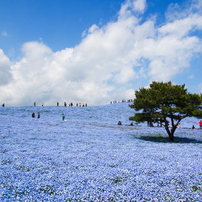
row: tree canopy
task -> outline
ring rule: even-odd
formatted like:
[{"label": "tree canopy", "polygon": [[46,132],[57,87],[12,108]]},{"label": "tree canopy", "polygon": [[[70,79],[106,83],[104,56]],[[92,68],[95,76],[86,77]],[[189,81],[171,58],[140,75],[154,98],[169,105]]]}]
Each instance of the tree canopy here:
[{"label": "tree canopy", "polygon": [[[196,94],[187,93],[187,89],[185,89],[185,85],[174,85],[170,82],[165,83],[161,82],[152,82],[149,88],[140,88],[139,91],[135,91],[136,98],[133,104],[129,106],[135,109],[136,112],[134,116],[128,119],[133,120],[138,123],[146,121],[150,123],[156,123],[162,124],[165,128],[169,137],[170,141],[174,141],[174,133],[181,120],[187,117],[193,117],[202,118],[202,95]],[[170,120],[171,127],[169,127],[169,122]]]}]

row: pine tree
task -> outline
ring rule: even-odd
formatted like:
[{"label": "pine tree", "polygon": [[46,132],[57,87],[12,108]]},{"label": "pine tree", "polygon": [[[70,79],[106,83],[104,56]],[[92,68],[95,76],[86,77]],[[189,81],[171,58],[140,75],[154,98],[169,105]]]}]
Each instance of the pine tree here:
[{"label": "pine tree", "polygon": [[[196,94],[187,93],[187,89],[185,89],[185,85],[174,85],[170,82],[165,83],[161,82],[153,82],[150,84],[150,88],[140,88],[139,91],[135,91],[136,98],[133,104],[129,106],[135,109],[136,112],[134,116],[128,119],[133,120],[138,123],[147,121],[149,123],[157,123],[162,124],[165,128],[169,137],[170,141],[174,141],[174,133],[181,120],[187,117],[193,117],[202,118],[202,95]],[[170,124],[171,127],[169,127],[169,120]]]}]

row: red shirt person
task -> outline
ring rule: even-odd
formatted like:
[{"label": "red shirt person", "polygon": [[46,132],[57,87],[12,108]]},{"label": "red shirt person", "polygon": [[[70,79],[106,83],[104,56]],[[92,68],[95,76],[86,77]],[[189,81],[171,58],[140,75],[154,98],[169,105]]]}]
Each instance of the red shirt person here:
[{"label": "red shirt person", "polygon": [[202,121],[201,122],[200,120],[199,125],[202,130]]}]

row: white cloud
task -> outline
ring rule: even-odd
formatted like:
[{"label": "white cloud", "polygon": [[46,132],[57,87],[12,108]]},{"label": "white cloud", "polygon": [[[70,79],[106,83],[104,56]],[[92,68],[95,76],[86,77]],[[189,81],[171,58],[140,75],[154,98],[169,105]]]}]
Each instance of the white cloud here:
[{"label": "white cloud", "polygon": [[10,68],[11,64],[8,57],[5,55],[4,54],[2,50],[0,48],[0,86],[5,85],[11,80],[12,76],[10,72]]},{"label": "white cloud", "polygon": [[2,34],[2,36],[7,37],[8,35],[6,31],[3,31]]},{"label": "white cloud", "polygon": [[94,32],[99,29],[99,27],[95,24],[94,24],[89,28],[89,32],[88,30],[89,34],[95,33]]},{"label": "white cloud", "polygon": [[146,0],[126,0],[126,1],[122,6],[119,12],[119,19],[125,19],[131,16],[132,14],[133,16],[133,12],[138,13],[143,13],[145,11],[146,7]]},{"label": "white cloud", "polygon": [[9,51],[8,55],[11,57],[13,57],[15,55],[15,51],[14,48],[10,48],[12,49],[9,49]]},{"label": "white cloud", "polygon": [[140,13],[144,12],[144,11],[146,7],[146,0],[137,0],[132,2],[133,4],[133,11],[142,12]]},{"label": "white cloud", "polygon": [[119,74],[116,75],[115,78],[114,78],[117,83],[119,83],[123,84],[127,83],[132,79],[135,77],[135,73],[133,69],[128,67],[124,67],[126,68],[122,68]]},{"label": "white cloud", "polygon": [[191,14],[187,17],[182,19],[176,20],[173,22],[167,24],[159,28],[158,30],[160,34],[166,35],[166,34],[174,36],[179,38],[183,37],[189,33],[199,29],[200,31],[202,28],[202,16],[198,14]]},{"label": "white cloud", "polygon": [[38,104],[43,102],[47,105],[55,105],[57,101],[62,102],[76,102],[87,103],[91,105],[105,104],[115,99],[134,98],[134,89],[138,89],[140,86],[134,85],[136,79],[148,79],[148,83],[153,80],[160,81],[169,81],[189,67],[189,63],[195,54],[201,54],[202,46],[201,38],[197,37],[193,31],[202,30],[202,14],[195,9],[200,8],[199,3],[194,9],[186,9],[175,13],[176,19],[168,20],[164,25],[156,27],[155,22],[155,18],[151,18],[143,22],[137,15],[144,12],[146,5],[146,1],[141,0],[132,1],[128,0],[121,7],[117,21],[108,23],[100,28],[95,24],[83,32],[83,39],[80,44],[73,48],[68,48],[54,53],[47,45],[37,42],[27,42],[22,46],[23,58],[17,62],[11,65],[8,59],[2,52],[0,58],[4,58],[3,74],[7,75],[4,83],[6,86],[0,86],[1,102],[5,102],[9,105],[31,105],[35,100]]},{"label": "white cloud", "polygon": [[194,75],[192,75],[188,76],[189,79],[193,79],[194,77]]}]

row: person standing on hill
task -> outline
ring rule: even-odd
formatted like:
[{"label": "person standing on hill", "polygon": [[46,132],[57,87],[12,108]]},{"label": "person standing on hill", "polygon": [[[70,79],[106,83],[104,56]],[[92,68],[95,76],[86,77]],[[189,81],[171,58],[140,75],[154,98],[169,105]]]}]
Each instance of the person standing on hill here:
[{"label": "person standing on hill", "polygon": [[202,129],[202,121],[199,122],[200,129]]},{"label": "person standing on hill", "polygon": [[63,112],[62,117],[63,122],[65,120],[65,116]]},{"label": "person standing on hill", "polygon": [[35,113],[33,111],[32,116],[32,118],[35,118]]}]

